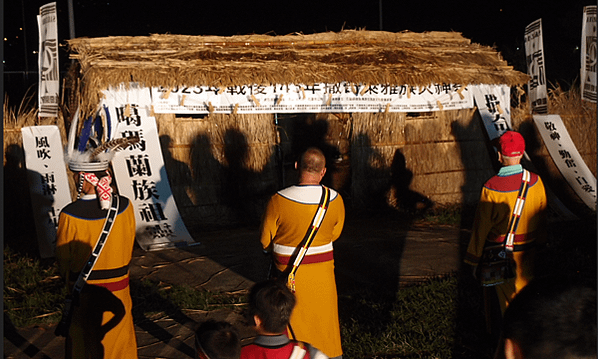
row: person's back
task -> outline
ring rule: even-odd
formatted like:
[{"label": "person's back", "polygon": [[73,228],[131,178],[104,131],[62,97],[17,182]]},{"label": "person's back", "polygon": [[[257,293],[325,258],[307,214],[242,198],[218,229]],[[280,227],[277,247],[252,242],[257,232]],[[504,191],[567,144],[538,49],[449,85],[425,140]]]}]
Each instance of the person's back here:
[{"label": "person's back", "polygon": [[496,357],[511,359],[588,359],[597,357],[597,331],[596,292],[595,283],[591,285],[576,282],[567,278],[558,278],[544,277],[533,280],[517,294],[505,312],[503,323],[502,336],[505,344],[498,349],[504,349],[504,355],[499,351]]},{"label": "person's back", "polygon": [[[330,201],[320,226],[300,265],[297,269],[294,279],[297,304],[290,319],[292,329],[291,338],[311,343],[331,357],[342,357],[340,329],[338,314],[338,302],[334,269],[333,242],[338,239],[344,226],[345,210],[342,197],[334,190],[330,188]],[[293,267],[292,259],[311,225],[315,215],[319,210],[319,204],[325,191],[320,182],[326,173],[325,158],[321,150],[311,147],[302,155],[300,160],[296,165],[299,170],[299,184],[280,191],[270,199],[263,217],[260,237],[263,249],[273,254],[274,265],[281,272]]]}]

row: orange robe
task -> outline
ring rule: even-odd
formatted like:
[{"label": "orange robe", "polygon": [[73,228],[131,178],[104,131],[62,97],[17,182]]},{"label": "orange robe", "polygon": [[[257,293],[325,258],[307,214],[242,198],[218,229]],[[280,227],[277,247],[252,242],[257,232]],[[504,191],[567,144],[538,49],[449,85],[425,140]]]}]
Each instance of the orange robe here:
[{"label": "orange robe", "polygon": [[[483,188],[477,209],[470,241],[464,261],[473,266],[479,265],[482,255],[484,246],[504,242],[504,237],[508,230],[508,226],[521,184],[522,172],[521,164],[501,168],[498,174],[486,182]],[[507,279],[503,283],[495,286],[503,314],[513,297],[534,277],[535,245],[546,241],[546,235],[545,231],[547,202],[544,185],[540,177],[534,173],[530,173],[531,177],[525,202],[515,234],[513,257],[515,264],[515,278]]]},{"label": "orange robe", "polygon": [[[334,270],[333,248],[332,244],[340,235],[344,224],[345,209],[342,197],[335,191],[331,189],[331,200],[325,217],[303,261],[297,271],[295,278],[296,297],[297,302],[289,322],[296,339],[309,343],[331,358],[342,355],[341,341],[338,314],[338,302]],[[279,270],[284,270],[289,257],[304,237],[316,211],[321,197],[322,187],[318,185],[299,185],[289,187],[280,191],[271,198],[264,214],[261,230],[261,242],[264,249],[273,252],[276,264]]]},{"label": "orange robe", "polygon": [[[137,346],[132,315],[132,302],[129,289],[129,275],[128,266],[131,260],[136,228],[133,205],[127,198],[121,196],[117,215],[109,235],[86,284],[80,295],[79,305],[74,307],[73,316],[67,339],[66,358],[137,358]],[[72,290],[73,285],[96,243],[103,228],[107,212],[101,210],[96,197],[88,195],[68,205],[61,211],[57,233],[56,254],[61,274],[67,279],[68,291]]]}]

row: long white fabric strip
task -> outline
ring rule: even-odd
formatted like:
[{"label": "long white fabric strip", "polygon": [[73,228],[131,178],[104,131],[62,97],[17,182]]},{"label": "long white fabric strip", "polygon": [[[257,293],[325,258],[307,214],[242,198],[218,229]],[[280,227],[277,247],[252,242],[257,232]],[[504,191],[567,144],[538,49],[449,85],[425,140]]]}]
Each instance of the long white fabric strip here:
[{"label": "long white fabric strip", "polygon": [[[310,246],[310,247],[305,255],[309,255],[325,253],[329,252],[333,250],[333,242],[322,246]],[[273,252],[276,254],[286,256],[291,256],[296,249],[296,247],[287,246],[278,244],[274,244],[273,248]]]}]

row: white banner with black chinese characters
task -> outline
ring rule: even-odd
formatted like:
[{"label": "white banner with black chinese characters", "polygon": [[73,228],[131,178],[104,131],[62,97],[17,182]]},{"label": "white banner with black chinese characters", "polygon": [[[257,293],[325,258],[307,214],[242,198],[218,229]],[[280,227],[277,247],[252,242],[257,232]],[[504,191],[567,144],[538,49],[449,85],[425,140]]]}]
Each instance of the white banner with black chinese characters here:
[{"label": "white banner with black chinese characters", "polygon": [[105,96],[102,105],[108,107],[108,117],[113,124],[114,133],[113,138],[126,137],[138,134],[141,140],[137,145],[116,153],[112,162],[119,191],[133,202],[136,211],[137,231],[136,240],[143,250],[156,250],[175,247],[182,247],[192,244],[196,244],[184,224],[177,208],[168,180],[161,150],[155,118],[150,116],[151,106],[150,91],[146,88],[141,89],[132,84],[129,89],[112,89],[104,92]]},{"label": "white banner with black chinese characters", "polygon": [[512,128],[511,121],[510,98],[510,87],[505,85],[477,85],[468,87],[473,94],[475,102],[486,129],[490,141],[501,136],[506,131]]},{"label": "white banner with black chinese characters", "polygon": [[567,131],[559,115],[533,115],[534,122],[553,160],[565,179],[584,203],[591,209],[596,210],[596,179],[587,166],[578,152]]},{"label": "white banner with black chinese characters", "polygon": [[524,37],[525,43],[526,59],[528,74],[531,78],[528,84],[528,94],[532,107],[532,113],[541,114],[546,114],[548,111],[548,101],[547,92],[546,73],[543,46],[542,23],[541,18],[529,24],[525,29],[525,33]]},{"label": "white banner with black chinese characters", "polygon": [[23,127],[21,131],[23,139],[23,146],[29,186],[40,255],[43,258],[53,257],[55,252],[56,236],[59,215],[62,208],[71,202],[71,198],[64,158],[63,148],[60,133],[57,126],[41,126]]},{"label": "white banner with black chinese characters", "polygon": [[581,93],[582,99],[596,103],[597,97],[597,29],[596,24],[597,17],[596,15],[597,5],[584,7],[582,29],[581,54],[581,72],[580,76],[581,80]]},{"label": "white banner with black chinese characters", "polygon": [[427,87],[417,87],[389,85],[367,85],[342,82],[335,84],[318,83],[313,85],[256,85],[221,87],[200,86],[171,88],[152,88],[152,102],[155,113],[200,114],[205,113],[243,114],[262,113],[340,113],[363,112],[423,112],[473,108],[473,98],[468,88],[459,85],[445,84],[432,85]]},{"label": "white banner with black chinese characters", "polygon": [[59,77],[58,54],[58,41],[56,3],[52,2],[40,7],[40,15],[37,16],[39,33],[39,42],[38,65],[39,69],[38,82],[38,91],[39,117],[57,117],[59,106],[59,85],[60,81]]}]

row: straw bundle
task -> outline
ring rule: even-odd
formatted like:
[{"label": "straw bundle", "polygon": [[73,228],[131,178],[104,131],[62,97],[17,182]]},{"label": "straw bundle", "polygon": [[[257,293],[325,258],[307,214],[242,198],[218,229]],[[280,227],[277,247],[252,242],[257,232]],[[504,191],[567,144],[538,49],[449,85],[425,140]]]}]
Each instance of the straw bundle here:
[{"label": "straw bundle", "polygon": [[109,87],[133,81],[147,87],[158,86],[170,87],[202,85],[220,87],[256,84],[302,84],[347,82],[354,83],[375,83],[420,86],[425,86],[435,83],[474,84],[499,84],[518,85],[526,82],[528,77],[509,66],[493,48],[471,43],[456,32],[396,33],[378,31],[347,30],[337,33],[330,32],[309,35],[297,34],[283,36],[253,35],[224,37],[214,36],[154,35],[146,37],[127,37],[81,38],[68,41],[72,58],[78,61],[84,85],[81,91],[87,112],[98,102],[101,91]]}]

